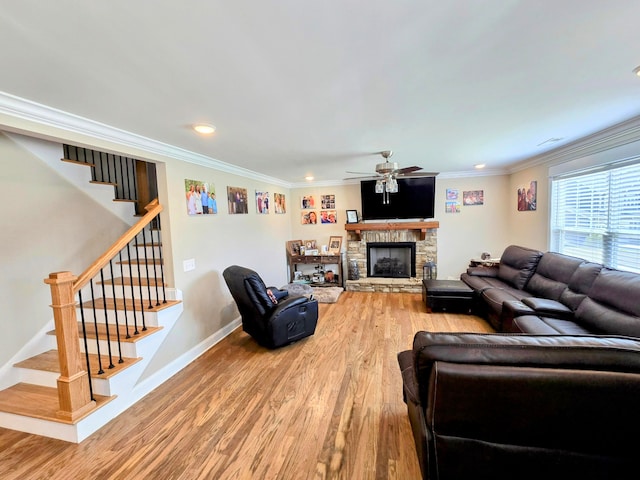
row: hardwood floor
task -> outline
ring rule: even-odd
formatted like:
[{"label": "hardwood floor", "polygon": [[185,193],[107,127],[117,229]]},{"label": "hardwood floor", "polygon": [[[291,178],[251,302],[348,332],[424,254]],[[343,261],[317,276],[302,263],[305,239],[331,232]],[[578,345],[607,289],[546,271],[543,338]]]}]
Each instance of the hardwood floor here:
[{"label": "hardwood floor", "polygon": [[272,351],[261,348],[240,328],[149,395],[79,445],[75,445],[0,428],[0,479],[15,479],[262,479],[395,479],[404,480],[421,478],[405,405],[402,400],[401,378],[396,359],[397,352],[410,348],[414,334],[419,330],[491,332],[491,327],[480,318],[464,315],[427,313],[419,294],[401,294],[344,292],[336,304],[320,304],[320,317],[315,335],[290,346]]}]

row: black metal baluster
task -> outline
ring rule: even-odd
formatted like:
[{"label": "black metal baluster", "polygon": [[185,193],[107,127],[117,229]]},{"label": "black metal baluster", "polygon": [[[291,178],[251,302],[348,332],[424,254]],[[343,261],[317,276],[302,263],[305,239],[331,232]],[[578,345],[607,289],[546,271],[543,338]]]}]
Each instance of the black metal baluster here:
[{"label": "black metal baluster", "polygon": [[[125,338],[129,339],[130,337],[129,328],[128,313],[126,293],[125,284],[125,279],[123,271],[122,256],[122,250],[120,250],[119,254],[120,272],[122,280],[122,293],[124,313],[125,320],[126,336]],[[135,311],[134,314],[135,317]]]},{"label": "black metal baluster", "polygon": [[132,308],[134,320],[134,336],[139,334],[138,328],[138,324],[136,314],[136,300],[134,291],[133,272],[132,258],[130,252],[130,242],[127,245],[127,255],[129,263],[129,267],[130,287],[132,299]]},{"label": "black metal baluster", "polygon": [[113,259],[111,259],[109,263],[110,268],[111,282],[114,304],[115,322],[119,359],[118,363],[123,363],[122,353],[121,348],[121,343],[119,325],[118,310],[116,293],[115,288],[115,281],[113,271]]},{"label": "black metal baluster", "polygon": [[110,335],[110,331],[108,319],[108,313],[106,299],[106,292],[103,271],[101,268],[100,272],[100,276],[102,293],[103,302],[104,314],[107,342],[108,350],[109,364],[108,368],[110,369],[115,368],[112,359],[112,353]]},{"label": "black metal baluster", "polygon": [[140,310],[141,310],[143,331],[146,331],[146,326],[144,312],[144,302],[142,286],[142,280],[140,266],[140,260],[138,240],[137,236],[134,238],[135,242],[136,260],[137,266],[138,278],[140,297]]},{"label": "black metal baluster", "polygon": [[82,298],[82,291],[78,291],[80,310],[82,328],[83,336],[83,340],[85,352],[85,358],[87,367],[90,397],[92,401],[95,401],[91,377],[91,369],[88,348],[87,335],[85,321],[84,308]]},{"label": "black metal baluster", "polygon": [[165,285],[164,270],[164,266],[162,248],[161,234],[161,230],[159,230],[159,222],[160,218],[158,214],[154,220],[157,220],[158,224],[158,228],[157,233],[159,258],[160,262],[161,282],[163,297],[163,303],[167,304],[166,295]]},{"label": "black metal baluster", "polygon": [[120,180],[119,184],[121,188],[122,192],[122,199],[131,200],[130,196],[128,193],[128,186],[125,181],[127,178],[125,175],[123,167],[123,158],[120,154],[118,157],[118,164],[120,171]]},{"label": "black metal baluster", "polygon": [[158,278],[157,269],[154,240],[153,236],[153,232],[151,228],[151,223],[149,224],[150,232],[150,242],[152,254],[153,266],[153,277],[155,286],[156,302],[156,306],[160,306],[159,295]]},{"label": "black metal baluster", "polygon": [[91,279],[90,282],[91,297],[93,314],[94,321],[94,325],[96,336],[96,342],[98,362],[99,368],[97,373],[101,374],[105,373],[102,367],[102,362],[99,341],[98,326],[97,319],[97,315],[95,301],[95,297],[93,283],[93,279]]},{"label": "black metal baluster", "polygon": [[130,181],[133,183],[133,194],[132,199],[138,199],[137,190],[137,185],[136,164],[136,160],[134,159],[127,159],[129,160],[128,164],[130,164],[132,172],[129,176]]},{"label": "black metal baluster", "polygon": [[151,294],[151,290],[149,270],[149,264],[147,252],[147,246],[146,239],[145,230],[144,227],[142,231],[143,247],[145,264],[145,268],[147,283],[148,297],[149,303],[148,308],[149,310],[153,308]]}]

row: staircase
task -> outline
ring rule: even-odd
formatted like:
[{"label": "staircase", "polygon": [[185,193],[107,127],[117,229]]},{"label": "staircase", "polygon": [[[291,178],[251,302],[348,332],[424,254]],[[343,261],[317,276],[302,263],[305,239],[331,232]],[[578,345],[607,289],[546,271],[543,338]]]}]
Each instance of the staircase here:
[{"label": "staircase", "polygon": [[[164,279],[164,264],[158,217],[162,208],[155,199],[146,208],[146,213],[99,258],[77,278],[70,272],[53,272],[45,282],[51,286],[54,318],[16,357],[16,361],[1,382],[6,388],[0,391],[0,427],[7,428],[78,443],[132,405],[164,380],[152,377],[141,380],[142,375],[182,312],[181,292],[166,286]],[[138,199],[128,199],[138,204]]]}]

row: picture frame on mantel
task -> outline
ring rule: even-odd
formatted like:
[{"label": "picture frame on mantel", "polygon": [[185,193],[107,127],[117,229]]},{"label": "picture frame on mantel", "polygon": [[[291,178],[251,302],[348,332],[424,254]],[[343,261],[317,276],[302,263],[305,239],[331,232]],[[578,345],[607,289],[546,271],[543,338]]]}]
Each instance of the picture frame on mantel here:
[{"label": "picture frame on mantel", "polygon": [[358,223],[358,215],[356,210],[346,210],[346,213],[347,223],[351,224],[352,223]]}]

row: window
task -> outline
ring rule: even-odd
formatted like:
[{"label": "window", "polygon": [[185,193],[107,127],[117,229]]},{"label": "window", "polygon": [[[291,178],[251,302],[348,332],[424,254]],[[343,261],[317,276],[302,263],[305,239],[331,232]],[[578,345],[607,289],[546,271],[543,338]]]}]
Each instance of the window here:
[{"label": "window", "polygon": [[620,166],[610,166],[594,171],[552,178],[551,221],[551,250],[603,264],[612,268],[640,273],[640,163]]}]

